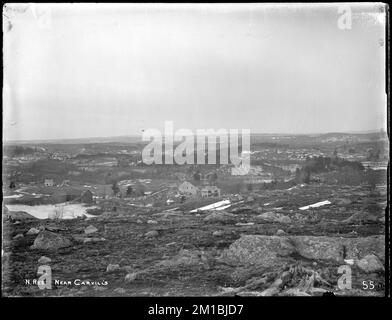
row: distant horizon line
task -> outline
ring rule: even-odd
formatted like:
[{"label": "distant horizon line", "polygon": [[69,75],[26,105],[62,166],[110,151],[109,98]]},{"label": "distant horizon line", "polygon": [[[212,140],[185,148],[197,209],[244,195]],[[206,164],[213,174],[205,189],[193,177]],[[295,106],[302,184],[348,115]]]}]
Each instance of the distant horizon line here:
[{"label": "distant horizon line", "polygon": [[[141,137],[142,133],[138,134],[137,133],[133,134],[114,136],[96,136],[73,138],[60,138],[38,139],[33,139],[3,140],[3,144],[22,143],[39,143],[46,142],[69,141],[87,140],[100,139],[117,139],[131,137]],[[251,135],[263,135],[268,136],[281,135],[279,136],[285,135],[302,136],[334,134],[369,134],[373,133],[386,132],[384,128],[379,129],[360,131],[334,131],[324,132],[302,133],[263,133],[259,132],[251,133]],[[143,142],[142,140],[139,142]]]}]

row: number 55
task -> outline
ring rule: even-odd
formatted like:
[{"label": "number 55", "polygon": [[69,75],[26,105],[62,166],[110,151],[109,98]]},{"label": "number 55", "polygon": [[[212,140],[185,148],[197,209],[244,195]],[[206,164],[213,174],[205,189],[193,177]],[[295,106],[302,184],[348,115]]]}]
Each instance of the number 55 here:
[{"label": "number 55", "polygon": [[374,287],[374,282],[370,280],[368,281],[362,281],[363,289],[366,290],[373,290],[375,286]]}]

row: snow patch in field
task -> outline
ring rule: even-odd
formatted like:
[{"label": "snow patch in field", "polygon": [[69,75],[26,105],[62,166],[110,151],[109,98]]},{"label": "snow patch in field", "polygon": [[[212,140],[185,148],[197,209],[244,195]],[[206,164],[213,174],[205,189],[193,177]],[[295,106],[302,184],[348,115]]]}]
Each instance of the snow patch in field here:
[{"label": "snow patch in field", "polygon": [[4,196],[4,199],[10,199],[23,197],[23,195],[19,194],[13,194],[15,195]]},{"label": "snow patch in field", "polygon": [[11,211],[22,211],[27,213],[39,219],[47,219],[54,216],[58,212],[62,212],[62,219],[72,219],[84,215],[90,218],[95,216],[86,213],[88,209],[98,208],[94,206],[86,207],[82,204],[60,203],[62,204],[51,205],[53,204],[45,205],[35,205],[37,206],[21,205],[17,204],[13,205],[6,205],[7,209]]},{"label": "snow patch in field", "polygon": [[299,210],[308,210],[310,208],[315,208],[320,207],[322,206],[331,204],[331,202],[327,200],[319,202],[317,202],[317,203],[302,207],[299,208]]},{"label": "snow patch in field", "polygon": [[224,208],[220,208],[220,207],[223,207],[228,208],[231,204],[230,200],[224,200],[199,208],[190,211],[191,213],[195,213],[199,211],[212,210],[223,210]]},{"label": "snow patch in field", "polygon": [[243,223],[239,222],[234,225],[239,226],[251,226],[255,224],[253,222]]}]

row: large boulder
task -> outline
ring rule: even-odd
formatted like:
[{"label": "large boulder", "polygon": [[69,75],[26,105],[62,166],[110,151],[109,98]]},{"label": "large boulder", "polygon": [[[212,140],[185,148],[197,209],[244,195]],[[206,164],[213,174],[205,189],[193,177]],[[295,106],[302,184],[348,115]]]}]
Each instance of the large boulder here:
[{"label": "large boulder", "polygon": [[86,234],[90,234],[94,233],[98,231],[98,229],[92,225],[90,225],[84,229],[84,233]]},{"label": "large boulder", "polygon": [[296,251],[288,238],[277,236],[255,235],[245,235],[230,245],[228,249],[223,252],[221,259],[226,263],[230,265],[260,265],[266,267],[272,266],[281,262],[283,257],[288,256]]},{"label": "large boulder", "polygon": [[344,264],[344,259],[352,259],[356,260],[364,258],[367,254],[373,254],[384,261],[385,241],[385,236],[374,236],[359,238],[350,238],[319,236],[292,236],[288,237],[259,235],[245,235],[230,245],[227,250],[223,251],[221,258],[226,264],[239,266],[258,265],[266,267],[275,265],[287,260],[288,256],[303,258],[309,260],[321,260],[334,262],[340,264]]},{"label": "large boulder", "polygon": [[338,205],[343,206],[350,205],[352,202],[352,200],[347,198],[336,198],[334,202]]},{"label": "large boulder", "polygon": [[256,219],[261,220],[271,221],[275,221],[276,219],[276,213],[275,213],[271,211],[267,211],[269,212],[264,212],[256,216]]},{"label": "large boulder", "polygon": [[41,256],[38,261],[39,265],[40,263],[41,265],[50,263],[52,260],[49,258],[45,256]]},{"label": "large boulder", "polygon": [[150,238],[154,238],[159,236],[159,232],[156,230],[150,230],[152,231],[147,231],[149,232],[145,233],[145,237]]},{"label": "large boulder", "polygon": [[285,224],[288,224],[292,222],[291,218],[289,216],[281,215],[279,218],[278,222]]},{"label": "large boulder", "polygon": [[211,213],[204,218],[203,221],[213,223],[218,222],[225,223],[229,223],[235,221],[236,217],[237,216],[233,214],[225,211],[215,211]]},{"label": "large boulder", "polygon": [[196,250],[191,250],[181,249],[178,254],[172,258],[168,260],[164,260],[158,263],[157,266],[169,267],[186,266],[196,266],[200,265],[203,266],[208,267],[209,259],[207,255],[202,251]]},{"label": "large boulder", "polygon": [[39,233],[40,231],[39,229],[35,228],[30,228],[26,234],[29,235],[35,235]]},{"label": "large boulder", "polygon": [[374,236],[354,238],[333,237],[323,236],[297,236],[291,238],[297,250],[298,254],[308,259],[321,260],[330,260],[343,263],[345,259],[360,259],[367,255],[367,254],[374,253],[382,259],[384,259],[385,253],[385,236]]},{"label": "large boulder", "polygon": [[382,215],[377,214],[373,213],[363,212],[357,212],[348,218],[342,221],[344,223],[351,224],[370,223],[375,223],[379,221],[382,217]]},{"label": "large boulder", "polygon": [[125,282],[132,282],[136,280],[139,274],[140,273],[134,272],[127,274],[125,278]]},{"label": "large boulder", "polygon": [[109,264],[107,267],[106,272],[114,272],[120,270],[120,265],[118,264]]},{"label": "large boulder", "polygon": [[344,262],[344,250],[342,238],[335,237],[319,236],[297,236],[291,238],[298,254],[303,257],[307,259],[316,260],[328,260],[337,262],[342,263]]},{"label": "large boulder", "polygon": [[57,249],[68,247],[72,245],[71,241],[67,238],[59,234],[48,231],[42,231],[37,237],[34,242],[34,243],[31,247],[31,249],[35,249],[52,251],[59,250]]},{"label": "large boulder", "polygon": [[375,236],[364,237],[354,238],[344,238],[343,243],[345,247],[345,251],[346,259],[361,259],[369,254],[374,254],[381,259],[385,261],[385,236],[381,235],[377,235]]},{"label": "large boulder", "polygon": [[255,217],[258,220],[270,222],[287,223],[287,224],[292,222],[290,217],[276,212],[268,211],[270,212],[265,212]]},{"label": "large boulder", "polygon": [[382,271],[384,270],[384,267],[382,263],[378,258],[378,257],[373,254],[369,254],[371,255],[367,255],[363,258],[357,261],[356,260],[356,265],[363,271],[367,273]]}]

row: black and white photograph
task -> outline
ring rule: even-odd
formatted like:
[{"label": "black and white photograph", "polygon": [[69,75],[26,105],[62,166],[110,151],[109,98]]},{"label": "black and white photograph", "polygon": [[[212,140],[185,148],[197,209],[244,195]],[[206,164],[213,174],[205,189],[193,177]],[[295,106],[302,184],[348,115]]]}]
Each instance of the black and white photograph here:
[{"label": "black and white photograph", "polygon": [[[3,5],[3,31],[2,296],[9,300],[15,297],[201,297],[205,298],[256,297],[261,301],[266,297],[389,297],[389,180],[388,41],[389,7],[382,3],[353,3],[52,3],[7,3]],[[228,305],[194,305],[192,309],[152,304],[144,314],[181,318],[187,313],[220,317],[241,315],[242,306],[238,302]]]}]

